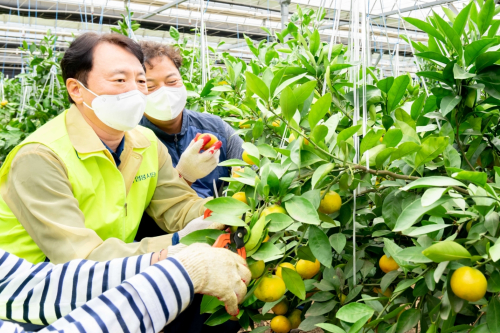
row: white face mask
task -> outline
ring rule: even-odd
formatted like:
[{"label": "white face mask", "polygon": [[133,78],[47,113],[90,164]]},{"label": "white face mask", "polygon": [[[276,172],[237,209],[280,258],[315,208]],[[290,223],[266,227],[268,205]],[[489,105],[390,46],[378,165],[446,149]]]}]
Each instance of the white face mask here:
[{"label": "white face mask", "polygon": [[179,116],[186,104],[187,96],[187,92],[184,85],[181,87],[162,87],[156,91],[148,95],[147,96],[147,103],[145,113],[150,116],[161,121],[166,121],[174,119]]},{"label": "white face mask", "polygon": [[124,93],[116,95],[97,95],[78,81],[86,90],[97,97],[92,102],[92,108],[84,102],[85,106],[94,111],[95,115],[105,124],[110,127],[120,131],[129,131],[135,128],[142,119],[146,105],[146,96],[138,90],[134,90]]}]

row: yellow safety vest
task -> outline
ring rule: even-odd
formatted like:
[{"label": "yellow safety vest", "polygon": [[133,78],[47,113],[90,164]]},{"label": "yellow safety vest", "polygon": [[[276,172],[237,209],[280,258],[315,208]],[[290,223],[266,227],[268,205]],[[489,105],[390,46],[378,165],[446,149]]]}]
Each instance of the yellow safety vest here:
[{"label": "yellow safety vest", "polygon": [[[38,129],[10,152],[0,170],[0,187],[7,182],[11,164],[16,154],[22,146],[33,143],[40,143],[51,149],[65,164],[74,195],[85,218],[85,227],[93,230],[104,240],[111,238],[117,238],[127,243],[133,242],[135,236],[144,211],[149,205],[157,184],[158,162],[157,139],[153,132],[138,125],[138,130],[147,137],[151,145],[145,148],[135,149],[133,151],[142,155],[142,162],[127,196],[125,183],[122,175],[114,163],[102,151],[84,154],[77,152],[70,141],[66,126],[66,111]],[[27,260],[34,264],[45,261],[46,257],[38,246],[14,215],[4,200],[0,196],[0,248],[19,257]]]}]

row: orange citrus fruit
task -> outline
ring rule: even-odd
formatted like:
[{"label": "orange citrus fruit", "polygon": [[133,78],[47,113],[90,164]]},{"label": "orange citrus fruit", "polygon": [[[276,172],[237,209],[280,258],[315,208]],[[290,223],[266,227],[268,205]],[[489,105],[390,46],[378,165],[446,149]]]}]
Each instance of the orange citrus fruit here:
[{"label": "orange citrus fruit", "polygon": [[487,281],[485,277],[482,272],[474,268],[464,266],[456,270],[453,274],[450,282],[451,288],[455,295],[463,299],[471,302],[475,302],[481,299],[485,295],[487,288]]},{"label": "orange citrus fruit", "polygon": [[270,215],[268,214],[277,213],[281,213],[286,214],[286,210],[282,207],[278,205],[273,205],[264,209],[260,215],[260,217]]},{"label": "orange citrus fruit", "polygon": [[286,287],[284,281],[278,276],[273,275],[271,276],[266,276],[262,277],[257,287],[254,292],[255,297],[258,299],[265,302],[273,302],[278,300],[284,295],[286,291]]},{"label": "orange citrus fruit", "polygon": [[236,193],[231,197],[245,203],[247,203],[247,201],[246,196],[244,192],[238,192]]},{"label": "orange citrus fruit", "polygon": [[233,167],[232,172],[232,177],[235,178],[242,177],[235,172],[244,172],[244,167]]},{"label": "orange citrus fruit", "polygon": [[288,300],[285,298],[273,307],[272,308],[273,313],[277,315],[283,315],[287,313],[288,311],[288,305],[289,307]]},{"label": "orange citrus fruit", "polygon": [[249,269],[251,272],[252,279],[256,279],[260,277],[264,272],[265,268],[265,264],[263,260],[261,260],[254,262],[255,263],[249,265]]},{"label": "orange citrus fruit", "polygon": [[399,266],[393,258],[391,256],[390,258],[385,255],[384,255],[380,258],[379,263],[379,265],[382,271],[386,273],[396,270],[400,267]]},{"label": "orange citrus fruit", "polygon": [[344,303],[347,297],[345,294],[341,294],[341,298],[340,301],[341,299],[341,304],[345,304]]},{"label": "orange citrus fruit", "polygon": [[272,122],[272,126],[275,127],[279,127],[280,125],[280,121],[278,120],[276,120]]},{"label": "orange citrus fruit", "polygon": [[219,140],[217,138],[215,135],[208,133],[204,133],[206,134],[202,134],[195,138],[195,142],[203,138],[204,137],[208,136],[210,137],[210,141],[203,147],[203,150],[207,150],[208,149]]},{"label": "orange citrus fruit", "polygon": [[249,158],[249,155],[247,151],[244,151],[242,155],[242,160],[251,165],[255,165],[254,161]]},{"label": "orange citrus fruit", "polygon": [[324,214],[331,214],[340,210],[342,204],[342,200],[339,194],[333,191],[329,191],[324,197],[321,201],[319,206],[318,211]]},{"label": "orange citrus fruit", "polygon": [[291,329],[291,324],[288,318],[284,316],[280,315],[274,317],[271,321],[270,326],[272,330],[276,333],[288,333]]},{"label": "orange citrus fruit", "polygon": [[390,288],[387,288],[385,292],[384,291],[383,293],[381,288],[373,288],[373,291],[378,294],[384,295],[386,297],[390,298],[392,295],[392,290],[391,292]]},{"label": "orange citrus fruit", "polygon": [[301,259],[296,263],[295,267],[298,274],[304,279],[310,279],[318,273],[320,269],[320,264],[318,260],[314,262],[309,261],[307,260]]},{"label": "orange citrus fruit", "polygon": [[282,278],[282,267],[288,268],[294,270],[295,270],[295,265],[294,267],[291,263],[285,262],[286,263],[281,263],[278,267],[276,271],[276,275]]},{"label": "orange citrus fruit", "polygon": [[301,322],[301,317],[302,311],[298,309],[294,309],[287,318],[288,318],[291,324],[291,329],[295,329],[298,328]]},{"label": "orange citrus fruit", "polygon": [[262,242],[263,242],[263,243],[268,241],[270,238],[269,234],[267,235],[266,236]]}]

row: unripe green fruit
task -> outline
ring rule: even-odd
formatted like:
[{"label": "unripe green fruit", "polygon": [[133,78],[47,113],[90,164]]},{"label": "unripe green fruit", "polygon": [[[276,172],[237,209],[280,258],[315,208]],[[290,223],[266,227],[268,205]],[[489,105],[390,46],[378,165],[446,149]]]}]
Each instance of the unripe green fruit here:
[{"label": "unripe green fruit", "polygon": [[466,98],[465,105],[470,108],[473,108],[475,104],[477,95],[477,93],[475,89],[471,89],[468,94]]}]

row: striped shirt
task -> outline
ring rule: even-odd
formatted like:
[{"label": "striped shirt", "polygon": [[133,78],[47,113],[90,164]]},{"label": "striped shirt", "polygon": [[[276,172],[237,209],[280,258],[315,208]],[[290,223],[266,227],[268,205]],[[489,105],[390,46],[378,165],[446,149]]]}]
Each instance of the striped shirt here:
[{"label": "striped shirt", "polygon": [[[185,269],[174,257],[150,266],[151,254],[108,261],[100,263],[84,260],[74,260],[65,264],[57,265],[42,263],[36,265],[0,250],[0,317],[6,319],[45,325],[51,324],[40,332],[131,332],[157,332],[172,320],[190,304],[194,293],[194,287]],[[0,321],[0,333],[25,331],[14,323]]]}]

